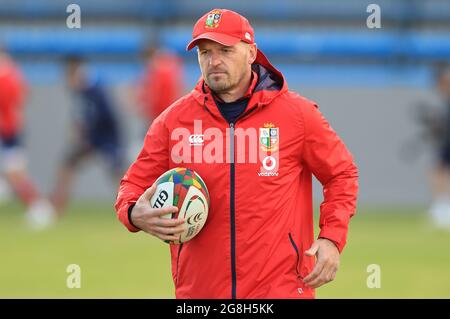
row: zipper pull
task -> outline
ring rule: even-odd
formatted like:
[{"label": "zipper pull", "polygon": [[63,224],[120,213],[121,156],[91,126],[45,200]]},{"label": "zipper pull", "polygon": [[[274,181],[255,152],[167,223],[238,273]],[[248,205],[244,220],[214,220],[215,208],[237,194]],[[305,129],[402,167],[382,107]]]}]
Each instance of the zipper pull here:
[{"label": "zipper pull", "polygon": [[235,125],[232,121],[230,124],[230,159],[230,163],[233,164],[235,163],[235,147],[234,143],[235,143],[234,139],[235,135],[235,129],[234,125]]}]

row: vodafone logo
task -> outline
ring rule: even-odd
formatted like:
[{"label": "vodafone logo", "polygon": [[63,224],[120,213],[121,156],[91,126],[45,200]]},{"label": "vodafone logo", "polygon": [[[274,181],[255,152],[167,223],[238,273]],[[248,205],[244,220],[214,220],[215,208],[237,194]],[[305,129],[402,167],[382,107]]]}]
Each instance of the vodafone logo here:
[{"label": "vodafone logo", "polygon": [[277,163],[275,158],[272,156],[267,156],[263,159],[262,164],[265,170],[270,171],[271,171],[275,168]]},{"label": "vodafone logo", "polygon": [[273,156],[266,156],[262,161],[262,167],[263,167],[265,171],[259,172],[258,171],[258,176],[278,176],[279,173],[276,171],[274,171],[277,166],[277,159]]},{"label": "vodafone logo", "polygon": [[193,134],[189,136],[189,142],[191,146],[199,146],[203,145],[204,141],[204,135],[197,134]]}]

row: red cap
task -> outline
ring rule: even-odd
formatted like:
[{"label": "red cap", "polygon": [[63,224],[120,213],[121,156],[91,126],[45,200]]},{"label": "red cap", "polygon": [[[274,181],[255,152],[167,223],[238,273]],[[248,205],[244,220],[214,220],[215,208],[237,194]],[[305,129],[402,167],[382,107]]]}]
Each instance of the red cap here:
[{"label": "red cap", "polygon": [[195,24],[192,35],[193,39],[188,45],[186,49],[190,50],[197,45],[198,40],[207,39],[214,41],[226,46],[231,46],[241,41],[242,41],[252,44],[254,43],[254,31],[247,19],[241,15],[233,11],[225,9],[213,9],[200,18]]}]

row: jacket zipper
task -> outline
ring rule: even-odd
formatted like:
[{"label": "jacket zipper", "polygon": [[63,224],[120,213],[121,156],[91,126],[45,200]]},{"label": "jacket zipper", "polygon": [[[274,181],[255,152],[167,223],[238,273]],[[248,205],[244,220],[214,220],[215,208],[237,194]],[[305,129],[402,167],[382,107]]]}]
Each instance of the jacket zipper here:
[{"label": "jacket zipper", "polygon": [[253,112],[257,108],[253,108],[252,110],[246,112],[237,118],[233,124],[233,122],[229,123],[230,127],[230,192],[230,223],[231,255],[231,264],[232,286],[232,299],[237,299],[237,288],[236,265],[236,241],[235,218],[235,146],[234,142],[235,132],[235,123],[248,115]]},{"label": "jacket zipper", "polygon": [[298,277],[302,278],[302,277],[299,272],[298,268],[300,260],[300,256],[298,248],[294,241],[291,233],[289,233],[289,238],[292,245],[295,251],[296,251],[297,259],[296,265],[295,269]]},{"label": "jacket zipper", "polygon": [[231,296],[232,294],[232,299],[236,299],[236,286],[237,282],[236,277],[236,262],[235,231],[235,163],[234,159],[235,155],[234,140],[234,123],[230,123],[230,228],[231,250],[231,265],[232,285],[232,289]]},{"label": "jacket zipper", "polygon": [[182,242],[179,246],[177,259],[176,274],[176,285],[178,285],[179,275],[179,263],[180,255],[183,245],[183,244]]},{"label": "jacket zipper", "polygon": [[[257,108],[253,108],[252,110],[245,112],[240,116],[234,122],[229,122],[230,132],[230,239],[231,261],[231,275],[232,279],[231,296],[232,299],[236,299],[237,293],[236,258],[236,243],[235,220],[235,156],[235,147],[234,143],[235,122],[243,118],[254,111]],[[214,99],[213,100],[216,106],[224,119],[226,119]],[[204,103],[204,107],[209,111],[206,106],[207,97],[205,97]]]}]

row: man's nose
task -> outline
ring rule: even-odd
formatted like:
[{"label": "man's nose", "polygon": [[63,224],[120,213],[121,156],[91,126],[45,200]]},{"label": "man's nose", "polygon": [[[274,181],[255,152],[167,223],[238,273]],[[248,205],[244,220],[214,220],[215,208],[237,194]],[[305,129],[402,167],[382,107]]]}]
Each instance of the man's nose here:
[{"label": "man's nose", "polygon": [[211,53],[210,57],[209,58],[209,65],[213,67],[215,67],[221,64],[221,59],[220,54],[215,53]]}]

